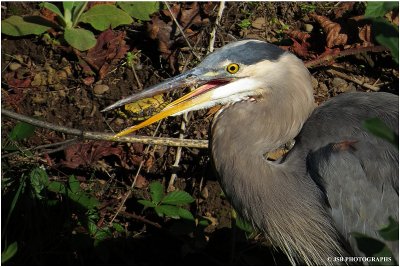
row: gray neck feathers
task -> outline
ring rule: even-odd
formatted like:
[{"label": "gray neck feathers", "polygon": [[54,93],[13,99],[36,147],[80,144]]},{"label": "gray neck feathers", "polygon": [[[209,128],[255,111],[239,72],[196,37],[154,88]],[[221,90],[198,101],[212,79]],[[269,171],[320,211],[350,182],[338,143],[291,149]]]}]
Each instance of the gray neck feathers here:
[{"label": "gray neck feathers", "polygon": [[285,79],[276,79],[281,81],[277,84],[271,76],[271,81],[262,96],[253,101],[238,102],[227,107],[217,115],[213,123],[211,145],[212,155],[215,167],[220,177],[221,184],[236,210],[249,220],[259,229],[265,231],[265,236],[285,252],[293,263],[303,261],[307,264],[333,264],[327,258],[346,254],[338,243],[339,239],[324,206],[323,195],[306,172],[305,159],[299,158],[297,162],[279,164],[268,161],[262,156],[267,152],[275,149],[294,138],[299,132],[303,124],[310,114],[314,107],[311,85],[308,72],[303,65],[298,62],[292,62],[286,67]]}]

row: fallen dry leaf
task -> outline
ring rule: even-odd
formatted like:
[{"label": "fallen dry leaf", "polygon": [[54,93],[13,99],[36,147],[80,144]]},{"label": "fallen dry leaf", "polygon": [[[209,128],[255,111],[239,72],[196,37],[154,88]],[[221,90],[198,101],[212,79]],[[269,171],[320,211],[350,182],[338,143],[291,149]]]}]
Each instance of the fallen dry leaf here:
[{"label": "fallen dry leaf", "polygon": [[65,156],[65,160],[61,160],[61,164],[69,168],[73,169],[82,166],[86,167],[91,166],[97,163],[101,158],[112,155],[116,156],[121,159],[123,152],[122,147],[112,147],[112,143],[104,141],[92,141],[85,143],[81,143],[75,144],[71,146],[64,150]]},{"label": "fallen dry leaf", "polygon": [[353,9],[355,2],[341,2],[339,6],[333,9],[334,18],[336,19],[341,18],[347,13],[350,14]]},{"label": "fallen dry leaf", "polygon": [[341,33],[340,33],[342,28],[341,28],[340,24],[334,22],[325,16],[322,16],[314,14],[310,14],[310,16],[316,20],[321,26],[323,30],[326,35],[326,43],[328,48],[332,48],[332,47],[341,45],[345,45],[347,42],[348,37],[347,34]]},{"label": "fallen dry leaf", "polygon": [[[107,74],[111,66],[117,64],[120,60],[124,58],[129,48],[125,41],[125,32],[118,32],[108,29],[100,34],[97,39],[96,45],[85,53],[74,50],[78,56],[86,62],[90,67],[98,72],[100,79],[103,79]],[[79,63],[85,72],[89,72],[88,67],[84,63],[80,61]]]}]

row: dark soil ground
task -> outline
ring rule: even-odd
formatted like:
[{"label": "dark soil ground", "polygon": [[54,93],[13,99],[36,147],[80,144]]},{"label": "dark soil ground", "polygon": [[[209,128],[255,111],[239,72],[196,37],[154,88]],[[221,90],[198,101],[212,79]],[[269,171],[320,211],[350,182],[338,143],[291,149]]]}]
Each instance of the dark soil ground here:
[{"label": "dark soil ground", "polygon": [[[250,235],[234,226],[231,208],[220,187],[211,166],[208,151],[204,149],[184,148],[178,167],[173,166],[178,150],[172,147],[114,143],[76,139],[72,136],[53,131],[37,128],[34,135],[14,144],[19,149],[15,152],[5,149],[5,145],[10,143],[8,137],[17,122],[2,115],[2,247],[18,241],[18,253],[6,264],[17,265],[106,265],[264,265],[289,264],[280,251],[273,251],[260,235]],[[164,42],[161,37],[150,38],[149,23],[137,23],[114,30],[126,34],[125,40],[131,52],[135,54],[134,72],[124,57],[110,62],[110,67],[104,77],[87,74],[76,53],[65,47],[52,45],[41,37],[11,38],[2,35],[1,52],[2,82],[2,108],[55,124],[86,131],[107,132],[120,130],[137,122],[117,112],[101,113],[101,109],[122,98],[196,65],[196,61],[182,38],[170,38],[169,54],[159,48]],[[225,8],[217,34],[215,48],[236,39],[257,38],[288,47],[286,29],[301,30],[312,25],[320,39],[312,43],[314,55],[321,55],[324,51],[325,36],[309,15],[311,11],[329,17],[339,8],[337,3],[305,3],[229,2]],[[320,103],[337,94],[349,91],[369,91],[365,86],[332,74],[329,70],[335,69],[383,91],[398,93],[398,67],[393,61],[389,52],[376,53],[361,53],[336,59],[334,63],[309,68],[313,76],[316,101]],[[50,192],[45,195],[46,202],[31,193],[34,186],[25,181],[33,169],[39,167],[44,168],[51,181],[66,182],[71,174],[80,181],[80,187],[99,201],[100,205],[96,211],[95,223],[99,231],[106,228],[110,235],[101,239],[87,229],[88,211],[72,203],[64,196]],[[197,200],[188,207],[197,218],[207,218],[208,227],[196,226],[183,220],[159,217],[152,209],[144,209],[136,200],[149,197],[148,184],[158,180],[167,187],[173,174],[178,175],[173,186],[191,194]],[[190,41],[197,52],[204,57],[218,9],[218,3],[199,6],[202,13],[200,22],[192,24]],[[206,110],[189,114],[184,138],[207,140],[209,124],[212,118]],[[153,125],[139,131],[138,135],[165,137],[179,137],[182,118],[174,117],[163,121],[158,129]],[[14,14],[31,14],[39,11],[37,3],[23,3],[4,2],[2,10],[2,19]],[[363,14],[364,6],[356,3],[342,19]],[[141,161],[143,165],[131,194],[120,211],[120,205],[129,192]],[[111,220],[124,228],[121,232],[109,226]],[[192,10],[189,3],[181,6],[182,10]],[[48,149],[41,146],[55,143],[59,144]],[[167,101],[177,96],[165,96]],[[155,108],[144,113],[155,113]],[[86,145],[85,150],[79,149],[82,144]],[[65,140],[73,140],[68,145]],[[312,58],[303,58],[306,62]]]}]

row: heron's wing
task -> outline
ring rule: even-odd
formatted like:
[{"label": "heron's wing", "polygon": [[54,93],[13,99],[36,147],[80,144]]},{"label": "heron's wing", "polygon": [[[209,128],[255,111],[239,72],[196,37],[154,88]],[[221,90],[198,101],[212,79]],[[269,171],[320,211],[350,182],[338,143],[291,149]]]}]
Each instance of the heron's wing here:
[{"label": "heron's wing", "polygon": [[[328,201],[331,208],[331,212],[337,228],[350,242],[354,250],[356,251],[354,240],[350,238],[351,232],[360,232],[379,239],[377,231],[387,224],[389,216],[398,217],[398,173],[397,175],[398,164],[397,155],[380,148],[375,149],[374,155],[369,155],[369,151],[363,151],[365,147],[375,147],[369,142],[364,142],[361,144],[355,144],[353,148],[337,150],[336,145],[329,145],[309,154],[307,162],[311,176],[322,184]],[[396,255],[398,254],[398,243],[387,243]]]},{"label": "heron's wing", "polygon": [[[348,239],[351,232],[360,232],[377,237],[376,230],[387,224],[389,215],[398,218],[398,188],[399,184],[398,167],[398,149],[385,140],[379,138],[368,132],[362,127],[362,123],[365,119],[377,117],[398,134],[398,96],[386,94],[364,94],[355,93],[336,97],[319,108],[314,112],[304,126],[297,140],[297,149],[307,155],[307,170],[310,175],[325,193],[332,212],[332,216],[340,232]],[[398,256],[398,244],[394,244],[395,252]]]}]

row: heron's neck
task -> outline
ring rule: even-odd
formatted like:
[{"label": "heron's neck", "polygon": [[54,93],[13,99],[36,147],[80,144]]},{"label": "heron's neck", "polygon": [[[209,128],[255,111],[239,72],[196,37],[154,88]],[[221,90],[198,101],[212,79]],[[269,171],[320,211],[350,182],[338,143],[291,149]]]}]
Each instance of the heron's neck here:
[{"label": "heron's neck", "polygon": [[[314,107],[314,101],[308,87],[305,91],[300,90],[293,94],[286,92],[275,92],[274,95],[266,94],[256,101],[237,103],[226,108],[215,118],[212,128],[211,147],[213,160],[223,188],[235,209],[261,229],[268,231],[267,235],[289,255],[300,255],[307,260],[309,255],[308,264],[318,264],[327,263],[320,251],[314,250],[313,245],[325,250],[327,254],[336,255],[341,253],[334,240],[334,228],[328,229],[331,222],[327,221],[325,226],[321,225],[321,221],[328,219],[322,206],[322,197],[318,187],[307,177],[305,159],[299,159],[295,166],[279,164],[265,160],[263,156],[266,152],[273,150],[293,139],[298,133]],[[314,208],[321,213],[317,215]]]}]

